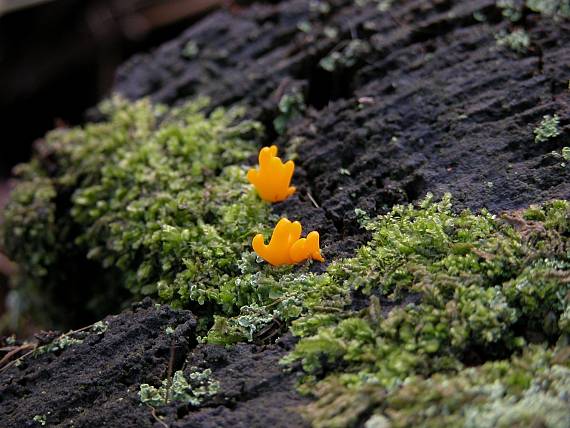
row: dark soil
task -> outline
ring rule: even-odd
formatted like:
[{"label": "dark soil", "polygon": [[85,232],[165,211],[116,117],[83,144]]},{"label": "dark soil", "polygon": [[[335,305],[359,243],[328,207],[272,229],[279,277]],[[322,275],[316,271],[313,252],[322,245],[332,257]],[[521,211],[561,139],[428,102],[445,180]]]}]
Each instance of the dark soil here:
[{"label": "dark soil", "polygon": [[[256,4],[237,14],[223,11],[211,15],[153,53],[132,58],[119,72],[116,89],[131,98],[146,96],[172,105],[197,94],[210,95],[213,106],[241,103],[249,106],[248,115],[262,121],[268,129],[267,142],[286,148],[293,137],[301,137],[294,181],[300,190],[293,198],[276,206],[276,211],[301,221],[305,229],[320,231],[327,259],[350,255],[367,237],[357,225],[355,207],[373,215],[385,212],[396,203],[416,202],[428,192],[453,194],[457,208],[488,209],[496,213],[555,198],[570,198],[570,169],[550,153],[569,144],[570,118],[570,62],[570,23],[526,13],[519,25],[529,33],[533,45],[524,56],[496,46],[495,34],[513,27],[490,0],[415,0],[396,2],[386,14],[378,11],[374,2],[365,7],[356,7],[353,1],[331,0],[331,13],[322,16],[309,9],[309,0],[293,0],[272,4]],[[267,347],[245,344],[229,349],[201,345],[193,349],[191,314],[186,312],[149,308],[111,318],[109,331],[92,346],[87,342],[64,351],[61,356],[45,356],[0,374],[2,418],[15,426],[25,425],[35,415],[50,412],[55,424],[82,426],[145,426],[154,423],[149,409],[139,405],[136,392],[141,381],[156,384],[166,374],[170,343],[164,332],[166,325],[187,323],[177,336],[181,354],[190,349],[189,364],[213,367],[214,376],[222,381],[222,392],[200,409],[166,407],[164,411],[171,426],[299,426],[302,422],[290,408],[304,401],[294,390],[294,375],[283,373],[276,363],[291,345],[289,338]],[[305,115],[291,123],[286,135],[278,137],[272,125],[280,97],[295,87],[303,91],[309,107]],[[353,65],[326,72],[317,63],[336,47],[358,37],[370,43],[370,53],[356,57]],[[533,129],[545,114],[559,114],[563,134],[543,144],[534,143]],[[181,53],[188,40],[198,43],[198,57],[186,60]],[[338,40],[323,35],[325,25],[338,28]],[[312,23],[309,33],[301,32],[296,26],[304,20]]]},{"label": "dark soil", "polygon": [[[188,357],[187,365],[203,368],[210,367],[213,371],[213,377],[221,382],[222,394],[205,403],[205,406],[198,410],[178,409],[177,415],[181,419],[172,423],[172,427],[272,427],[301,427],[306,425],[295,409],[309,400],[300,396],[294,389],[298,373],[285,373],[279,364],[279,360],[290,351],[294,343],[293,337],[288,334],[273,345],[265,346],[242,344],[229,348],[213,345],[200,345]],[[171,407],[169,415],[175,420],[176,416]]]},{"label": "dark soil", "polygon": [[[83,343],[72,345],[62,351],[24,358],[21,365],[2,373],[0,387],[0,426],[13,427],[38,426],[33,421],[34,415],[45,416],[48,426],[83,427],[107,426],[122,427],[143,427],[160,426],[152,415],[152,409],[139,401],[138,393],[141,382],[159,386],[162,379],[167,378],[172,353],[172,370],[187,369],[193,366],[212,368],[212,377],[221,383],[221,393],[204,403],[204,407],[198,410],[172,404],[157,411],[170,426],[207,427],[233,426],[237,427],[260,426],[302,426],[302,419],[290,408],[298,405],[304,401],[293,389],[296,374],[285,374],[278,364],[279,359],[290,349],[293,339],[289,336],[274,345],[264,346],[239,345],[229,349],[213,345],[196,345],[194,330],[197,321],[190,312],[153,304],[149,299],[129,311],[107,318],[108,330],[101,334],[89,334]],[[166,327],[174,328],[174,334],[166,334]]]}]

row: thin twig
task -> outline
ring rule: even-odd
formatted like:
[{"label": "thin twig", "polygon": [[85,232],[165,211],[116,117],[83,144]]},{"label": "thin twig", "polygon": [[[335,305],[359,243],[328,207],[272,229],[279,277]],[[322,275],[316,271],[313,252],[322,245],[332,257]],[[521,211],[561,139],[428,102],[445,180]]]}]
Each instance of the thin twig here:
[{"label": "thin twig", "polygon": [[[0,368],[0,373],[1,373],[21,360],[32,354],[38,347],[38,343],[36,343],[27,345],[29,346],[33,346],[32,350],[28,352],[14,360],[1,367]],[[89,329],[93,327],[96,323],[93,323],[89,325],[76,330],[71,331],[64,333],[53,339],[53,340],[57,340],[63,337],[70,336],[77,333],[82,332]]]},{"label": "thin twig", "polygon": [[398,25],[403,28],[406,27],[408,27],[408,24],[404,23],[395,17],[391,11],[386,11],[386,14]]},{"label": "thin twig", "polygon": [[342,309],[334,307],[326,306],[314,306],[314,309],[325,312],[342,312]]},{"label": "thin twig", "polygon": [[358,38],[358,36],[354,26],[352,22],[350,23],[349,24],[349,28],[351,37],[353,40]]},{"label": "thin twig", "polygon": [[4,372],[6,370],[10,367],[14,365],[21,360],[30,355],[34,352],[36,348],[35,348],[30,351],[14,360],[8,363],[4,366],[0,368],[0,373]]},{"label": "thin twig", "polygon": [[290,298],[291,297],[287,295],[277,299],[266,305],[265,308],[269,308]]},{"label": "thin twig", "polygon": [[307,192],[307,194],[308,198],[309,198],[316,208],[320,208],[320,207],[317,203],[313,197],[310,193],[311,192]]},{"label": "thin twig", "polygon": [[[35,349],[37,345],[35,344],[23,344],[25,345],[17,346],[13,347],[0,361],[0,367],[3,367],[3,365],[8,363],[13,356],[22,351],[24,351],[30,349]],[[1,348],[4,349],[6,348]]]},{"label": "thin twig", "polygon": [[66,336],[77,333],[82,332],[89,329],[93,327],[95,323],[92,324],[76,330],[70,331],[66,333],[64,333],[60,336],[58,337]]},{"label": "thin twig", "polygon": [[166,428],[169,428],[169,426],[157,416],[156,411],[156,409],[152,406],[148,405],[151,409],[151,414],[156,421]]},{"label": "thin twig", "polygon": [[8,277],[11,276],[16,273],[16,264],[11,261],[1,252],[0,253],[0,273]]},{"label": "thin twig", "polygon": [[175,343],[174,338],[171,343],[170,352],[170,357],[169,361],[167,379],[168,379],[165,400],[165,404],[168,404],[169,397],[172,384],[172,374],[174,362],[175,347]]}]

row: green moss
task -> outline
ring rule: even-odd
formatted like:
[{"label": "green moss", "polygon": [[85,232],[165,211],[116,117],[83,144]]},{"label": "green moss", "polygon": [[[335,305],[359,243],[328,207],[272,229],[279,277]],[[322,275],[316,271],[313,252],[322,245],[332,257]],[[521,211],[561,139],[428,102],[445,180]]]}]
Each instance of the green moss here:
[{"label": "green moss", "polygon": [[542,143],[547,141],[552,138],[559,136],[561,132],[559,128],[559,115],[545,115],[539,125],[534,129],[535,139],[535,143]]},{"label": "green moss", "polygon": [[43,278],[48,274],[48,270],[54,263],[57,256],[53,250],[58,244],[55,233],[56,225],[55,213],[56,209],[56,191],[53,184],[49,178],[42,175],[43,171],[37,166],[37,161],[27,165],[22,165],[16,168],[16,173],[27,177],[26,181],[20,183],[11,196],[11,201],[6,207],[4,213],[4,223],[0,242],[13,260],[18,261],[25,261],[28,276]]},{"label": "green moss", "polygon": [[206,399],[215,395],[219,390],[220,386],[218,381],[211,378],[211,369],[200,370],[191,367],[188,379],[185,377],[183,371],[176,371],[171,380],[167,379],[163,380],[160,387],[156,388],[148,384],[140,384],[139,397],[142,403],[150,405],[154,407],[162,406],[172,402],[178,402],[198,406]]},{"label": "green moss", "polygon": [[[467,210],[455,215],[448,196],[436,204],[428,197],[419,208],[398,205],[386,216],[371,220],[363,218],[364,226],[372,232],[371,242],[360,249],[354,258],[333,263],[328,270],[332,282],[351,287],[354,292],[370,296],[369,306],[359,311],[346,311],[320,318],[300,319],[293,322],[293,331],[302,338],[284,363],[300,362],[307,373],[303,389],[314,393],[318,400],[305,410],[315,426],[351,426],[372,409],[380,409],[393,426],[473,426],[474,415],[482,413],[490,425],[528,422],[527,417],[543,417],[547,426],[561,426],[560,421],[570,417],[570,413],[555,392],[532,389],[538,375],[518,359],[529,342],[541,342],[526,358],[540,362],[542,370],[563,373],[564,393],[569,393],[570,371],[547,361],[554,351],[547,347],[558,340],[562,348],[570,332],[570,260],[569,256],[570,204],[565,201],[556,201],[499,219],[484,211],[476,215]],[[468,382],[475,391],[488,391],[488,407],[469,395],[463,398],[454,394],[434,397],[435,391],[455,382]],[[549,415],[526,411],[529,393],[552,411]],[[496,402],[491,391],[497,381],[510,383]],[[501,416],[498,407],[520,402],[509,414]],[[469,392],[470,386],[452,389]],[[477,368],[467,367],[490,361]],[[390,308],[384,309],[381,302],[387,302]]]},{"label": "green moss", "polygon": [[298,90],[294,90],[289,93],[282,96],[278,104],[279,113],[273,121],[274,128],[278,134],[282,135],[286,132],[288,124],[291,120],[302,115],[306,108],[304,97],[302,93]]},{"label": "green moss", "polygon": [[[570,204],[566,201],[555,201],[498,217],[489,213],[453,212],[449,195],[436,203],[430,195],[417,206],[395,206],[388,215],[372,219],[359,209],[356,217],[373,238],[350,259],[334,261],[323,274],[310,273],[310,264],[275,268],[257,259],[249,247],[252,236],[274,222],[267,207],[245,181],[245,160],[255,155],[258,124],[240,120],[239,110],[216,110],[207,117],[199,101],[171,111],[144,101],[131,104],[116,98],[102,106],[109,119],[98,124],[50,133],[32,161],[19,168],[19,183],[7,209],[2,244],[20,265],[19,290],[22,297],[38,294],[45,309],[80,284],[81,292],[88,280],[109,291],[128,290],[132,299],[149,295],[178,307],[189,307],[198,315],[201,340],[220,344],[271,339],[290,325],[300,341],[284,363],[299,363],[306,373],[302,387],[318,399],[305,410],[315,426],[350,426],[367,421],[367,426],[476,426],[541,424],[556,427],[570,415],[561,401],[570,391],[568,372],[570,321]],[[140,399],[153,406],[172,400],[199,405],[205,397],[215,394],[216,384],[205,371],[192,373],[189,380],[177,371],[170,386],[166,379],[159,388],[141,384]],[[56,342],[56,346],[68,346],[80,338]]]},{"label": "green moss", "polygon": [[[374,384],[368,386],[368,394],[376,404],[376,414],[387,415],[392,428],[417,426],[430,427],[520,427],[537,426],[562,428],[568,425],[570,415],[566,399],[570,380],[570,371],[568,361],[560,362],[553,353],[540,346],[531,346],[519,356],[514,356],[508,360],[489,362],[477,367],[466,368],[455,374],[436,374],[428,378],[412,377],[397,389],[388,393]],[[323,412],[326,408],[315,404],[312,410],[316,412]],[[355,393],[347,391],[348,396]]]},{"label": "green moss", "polygon": [[[143,100],[133,104],[114,98],[102,106],[109,120],[84,127],[51,132],[31,163],[20,167],[20,180],[8,208],[4,240],[8,253],[22,267],[17,291],[38,312],[58,313],[61,298],[74,292],[88,300],[75,302],[82,308],[92,306],[104,312],[98,303],[129,301],[117,291],[128,289],[132,300],[150,295],[176,307],[190,308],[200,316],[199,333],[210,342],[223,344],[269,337],[286,328],[290,321],[313,313],[315,307],[339,312],[348,300],[348,287],[331,283],[330,276],[308,273],[308,266],[275,268],[256,258],[251,249],[251,237],[258,232],[269,234],[268,226],[274,223],[267,204],[260,200],[246,180],[244,161],[256,153],[255,137],[260,128],[256,122],[240,121],[240,111],[216,110],[208,116],[200,112],[205,103],[201,100],[171,111]],[[93,289],[84,289],[89,280],[94,284]]]},{"label": "green moss", "polygon": [[186,306],[191,303],[220,306],[227,312],[235,311],[238,302],[229,300],[221,288],[241,274],[236,262],[244,251],[248,251],[252,234],[263,230],[270,221],[268,206],[259,199],[247,184],[243,162],[257,151],[254,141],[260,129],[259,123],[240,120],[241,111],[217,109],[208,116],[200,111],[206,104],[202,99],[171,111],[143,100],[132,104],[115,97],[101,106],[109,119],[86,127],[52,131],[46,138],[32,162],[18,168],[19,182],[7,207],[1,241],[9,256],[20,265],[19,291],[25,298],[40,295],[46,312],[79,283],[85,287],[91,280],[98,287],[93,294],[104,295],[106,291],[125,286],[135,298],[151,294],[177,306]]},{"label": "green moss", "polygon": [[244,257],[240,265],[243,274],[224,289],[227,298],[242,303],[238,314],[231,317],[217,316],[213,327],[208,334],[207,340],[212,343],[229,343],[246,340],[253,340],[264,333],[268,335],[272,332],[266,329],[272,325],[278,331],[295,319],[301,318],[311,320],[315,313],[339,313],[349,301],[349,288],[333,282],[328,274],[316,274],[308,272],[309,264],[299,267],[288,267],[274,268],[256,263],[254,254]]}]

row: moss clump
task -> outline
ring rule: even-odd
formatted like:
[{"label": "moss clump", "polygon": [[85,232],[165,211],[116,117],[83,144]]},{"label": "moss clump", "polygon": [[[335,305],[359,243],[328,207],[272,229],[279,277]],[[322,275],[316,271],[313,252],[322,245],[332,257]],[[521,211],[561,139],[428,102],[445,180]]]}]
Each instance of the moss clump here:
[{"label": "moss clump", "polygon": [[[221,287],[241,274],[236,262],[247,248],[253,231],[263,230],[269,215],[267,206],[249,189],[241,163],[256,152],[254,139],[261,129],[258,123],[240,120],[241,111],[217,109],[208,116],[201,112],[205,104],[202,100],[171,110],[142,101],[132,104],[115,97],[101,106],[108,120],[78,128],[58,130],[49,133],[31,162],[17,168],[19,183],[6,210],[1,242],[9,256],[20,265],[18,289],[28,302],[36,295],[41,296],[42,311],[57,317],[60,306],[99,307],[99,313],[106,310],[100,300],[117,301],[117,292],[124,284],[134,297],[154,295],[176,306],[186,306],[192,302],[222,306],[230,313],[238,303],[224,295]],[[99,296],[99,301],[87,301],[94,296]],[[71,303],[68,294],[76,297]]]},{"label": "moss clump", "polygon": [[[227,344],[239,341],[271,338],[287,327],[290,321],[318,310],[340,311],[348,300],[348,288],[332,283],[329,276],[309,273],[307,266],[274,268],[258,260],[251,250],[251,237],[274,222],[265,203],[259,199],[245,178],[245,167],[239,165],[257,151],[253,140],[260,128],[256,122],[239,121],[240,111],[217,110],[208,116],[201,114],[202,100],[171,111],[143,100],[133,104],[114,98],[102,106],[109,120],[81,128],[55,131],[49,134],[33,161],[19,168],[19,182],[7,211],[3,240],[8,253],[22,267],[17,289],[25,302],[54,318],[61,313],[60,308],[95,308],[95,316],[107,312],[104,302],[123,302],[149,295],[177,307],[191,308],[200,318],[199,332],[210,342]],[[126,296],[119,290],[129,290]]]},{"label": "moss clump", "polygon": [[[508,360],[488,362],[476,367],[467,367],[453,374],[442,373],[427,377],[415,376],[408,378],[406,382],[391,390],[387,390],[379,385],[370,383],[357,388],[346,386],[334,376],[320,383],[315,393],[320,399],[305,408],[303,413],[311,419],[315,427],[347,427],[363,420],[365,428],[380,427],[402,428],[419,426],[428,428],[451,427],[487,428],[498,427],[505,428],[535,426],[557,428],[567,428],[570,416],[567,399],[570,377],[567,357],[562,354],[570,351],[568,347],[556,354],[542,346],[533,345]],[[370,416],[371,408],[374,413]]]},{"label": "moss clump", "polygon": [[27,177],[25,181],[21,182],[11,195],[11,201],[6,207],[4,213],[4,224],[0,237],[6,251],[14,261],[26,261],[30,276],[37,277],[47,276],[49,267],[53,265],[57,256],[52,249],[57,245],[56,226],[56,190],[50,179],[44,176],[37,166],[37,162],[25,165],[21,165],[16,168],[16,174]]},{"label": "moss clump", "polygon": [[[528,358],[539,359],[544,370],[562,374],[561,385],[566,394],[570,393],[570,376],[568,354],[557,364],[541,355],[553,355],[551,344],[558,342],[560,350],[568,343],[570,306],[570,204],[565,201],[556,201],[499,219],[484,211],[477,216],[468,211],[453,214],[449,197],[436,204],[428,197],[419,208],[398,205],[386,216],[363,222],[372,233],[372,241],[360,249],[354,258],[334,263],[329,269],[332,283],[353,287],[354,292],[369,296],[370,304],[362,310],[346,311],[323,318],[301,318],[293,323],[293,331],[302,338],[285,362],[299,361],[307,373],[304,390],[315,390],[318,401],[307,409],[307,414],[316,426],[351,426],[373,409],[379,410],[395,426],[453,426],[468,423],[467,405],[472,401],[475,410],[485,412],[492,422],[493,405],[499,406],[489,391],[487,408],[469,395],[464,400],[452,393],[430,401],[435,386],[463,391],[452,382],[467,382],[473,390],[491,391],[495,382],[503,382],[515,389],[502,389],[503,404],[516,403],[535,393],[559,418],[570,418],[570,413],[554,392],[544,388],[537,392],[533,388],[535,366],[516,363],[529,342],[541,343]],[[524,413],[524,400],[513,413],[513,420],[522,421],[516,412]],[[407,401],[401,405],[403,393]],[[467,369],[487,362],[476,369]],[[407,301],[420,303],[397,304]]]},{"label": "moss clump", "polygon": [[156,407],[165,405],[172,402],[180,402],[194,406],[198,406],[206,399],[215,395],[219,390],[220,386],[219,382],[211,378],[211,369],[206,369],[201,371],[196,368],[191,368],[188,379],[185,377],[183,371],[176,371],[171,379],[164,379],[160,387],[156,388],[148,384],[140,384],[139,397],[142,403]]}]

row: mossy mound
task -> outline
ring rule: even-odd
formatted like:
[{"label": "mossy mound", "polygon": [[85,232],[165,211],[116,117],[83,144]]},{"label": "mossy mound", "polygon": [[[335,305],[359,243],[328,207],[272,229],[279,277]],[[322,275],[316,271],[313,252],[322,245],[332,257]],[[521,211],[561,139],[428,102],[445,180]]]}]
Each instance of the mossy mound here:
[{"label": "mossy mound", "polygon": [[63,313],[76,306],[81,311],[91,311],[94,319],[107,313],[109,302],[126,301],[146,295],[160,295],[161,299],[176,306],[188,305],[189,301],[221,306],[227,311],[233,310],[235,302],[225,296],[221,287],[240,274],[236,261],[249,244],[249,236],[255,231],[264,230],[269,214],[267,206],[246,186],[243,161],[256,152],[255,139],[261,128],[259,123],[240,120],[242,111],[217,109],[208,116],[201,112],[206,102],[199,99],[175,110],[143,101],[131,103],[115,98],[100,106],[109,119],[85,127],[52,131],[40,145],[32,161],[17,168],[18,182],[6,211],[1,242],[9,255],[21,267],[16,286],[24,303],[53,320],[74,324],[86,321],[80,314]]},{"label": "mossy mound", "polygon": [[86,312],[96,318],[147,295],[178,308],[189,308],[200,317],[198,332],[210,342],[227,344],[241,341],[270,340],[287,328],[289,322],[326,305],[338,311],[347,303],[348,289],[332,284],[328,275],[316,275],[309,272],[310,262],[302,266],[274,268],[257,259],[251,248],[251,238],[257,232],[269,232],[275,220],[266,203],[260,200],[245,178],[245,161],[257,153],[255,141],[262,127],[256,122],[240,120],[242,111],[217,109],[208,116],[201,112],[207,102],[200,99],[174,110],[144,100],[132,103],[115,97],[100,106],[108,120],[73,129],[57,130],[47,135],[32,161],[18,167],[18,183],[7,208],[1,241],[10,257],[20,265],[20,273],[16,279],[16,291],[27,312],[33,311],[49,323],[82,323]]},{"label": "mossy mound", "polygon": [[[570,389],[570,204],[565,201],[556,201],[498,218],[486,212],[476,215],[468,211],[453,214],[449,196],[436,204],[428,197],[419,208],[397,205],[390,214],[374,220],[363,219],[363,225],[373,233],[371,242],[359,250],[356,257],[335,263],[329,269],[330,279],[370,298],[368,307],[319,318],[299,319],[293,323],[293,331],[302,338],[285,362],[300,361],[307,375],[303,389],[315,393],[317,401],[305,410],[315,426],[353,426],[375,414],[366,426],[528,426],[531,422],[550,427],[566,427],[570,419],[568,396]],[[404,304],[410,295],[422,296],[418,303]]]},{"label": "mossy mound", "polygon": [[300,388],[317,398],[304,412],[315,426],[447,426],[541,425],[561,428],[569,420],[570,366],[570,203],[560,200],[498,217],[487,212],[452,211],[450,195],[435,203],[430,195],[418,206],[396,205],[389,214],[371,219],[361,210],[355,210],[362,226],[373,238],[351,258],[332,262],[321,275],[310,271],[310,265],[275,268],[257,260],[249,245],[254,232],[267,231],[276,222],[269,209],[246,183],[244,162],[255,154],[259,123],[240,120],[239,110],[216,110],[207,117],[202,100],[171,110],[142,101],[131,104],[115,98],[102,106],[108,121],[50,133],[31,162],[18,168],[19,181],[6,212],[2,243],[20,267],[16,288],[24,303],[54,319],[64,319],[59,312],[76,305],[79,312],[94,308],[93,314],[108,310],[104,303],[125,303],[148,294],[175,307],[191,308],[199,317],[196,333],[210,343],[229,344],[243,341],[270,342],[291,325],[293,333],[302,338],[283,363],[300,364],[306,374]]}]

